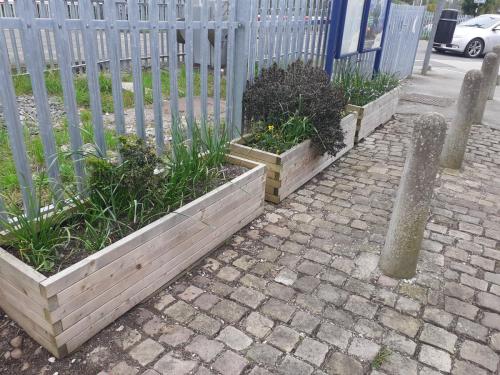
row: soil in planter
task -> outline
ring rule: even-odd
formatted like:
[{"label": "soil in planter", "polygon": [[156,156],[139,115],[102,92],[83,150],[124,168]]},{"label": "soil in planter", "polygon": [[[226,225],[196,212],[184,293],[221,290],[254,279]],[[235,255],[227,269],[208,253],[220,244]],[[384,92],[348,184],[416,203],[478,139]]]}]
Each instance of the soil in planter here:
[{"label": "soil in planter", "polygon": [[[89,256],[91,253],[86,251],[81,241],[74,239],[64,244],[58,251],[58,257],[51,271],[39,271],[45,276],[49,277],[82,260]],[[244,167],[231,164],[223,164],[218,171],[217,177],[210,180],[208,185],[200,186],[198,191],[195,186],[195,198],[189,201],[184,201],[183,205],[187,204],[191,201],[200,197],[208,191],[211,191],[245,173],[248,169]],[[74,234],[74,238],[81,238],[85,233],[85,224],[82,222],[75,222],[70,216],[66,222],[68,226],[74,225],[78,228]],[[24,261],[20,255],[18,249],[3,245],[2,248],[19,259]],[[121,239],[139,229],[140,227],[130,228],[130,231],[122,236],[114,238],[110,238],[111,244]],[[171,212],[180,207],[172,207]],[[166,215],[170,212],[165,212],[164,215]],[[150,223],[145,223],[142,227],[146,225]],[[90,237],[86,240],[92,240]]]}]

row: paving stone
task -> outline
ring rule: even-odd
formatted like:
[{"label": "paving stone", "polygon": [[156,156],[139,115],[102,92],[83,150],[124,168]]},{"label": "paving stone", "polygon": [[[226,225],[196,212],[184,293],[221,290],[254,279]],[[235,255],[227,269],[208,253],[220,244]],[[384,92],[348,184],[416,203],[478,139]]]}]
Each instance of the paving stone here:
[{"label": "paving stone", "polygon": [[318,341],[306,337],[300,344],[296,350],[295,353],[296,356],[301,358],[310,363],[319,367],[322,364],[329,349],[328,346]]},{"label": "paving stone", "polygon": [[197,362],[190,360],[184,360],[177,358],[173,356],[173,352],[170,352],[157,361],[154,366],[154,370],[158,372],[163,375],[169,375],[173,374],[180,375],[184,375],[189,373],[197,367]]},{"label": "paving stone", "polygon": [[361,335],[361,336],[374,339],[378,339],[382,337],[384,331],[383,327],[379,324],[371,320],[360,318],[354,326],[355,331]]},{"label": "paving stone", "polygon": [[213,363],[213,368],[218,371],[223,375],[237,375],[241,374],[249,362],[243,357],[231,351],[226,351]]},{"label": "paving stone", "polygon": [[493,313],[487,312],[483,312],[483,317],[481,321],[481,324],[487,327],[493,328],[499,330],[500,330],[500,315]]},{"label": "paving stone", "polygon": [[267,344],[255,343],[247,352],[247,357],[252,360],[256,362],[267,366],[274,367],[276,364],[279,358],[283,353],[277,349]]},{"label": "paving stone", "polygon": [[252,312],[247,318],[245,323],[245,327],[246,331],[259,338],[265,337],[271,330],[274,325],[273,321],[262,315],[256,312]]},{"label": "paving stone", "polygon": [[415,342],[402,335],[400,335],[392,331],[389,331],[383,341],[384,345],[390,348],[412,356],[415,352],[417,346]]},{"label": "paving stone", "polygon": [[261,307],[261,311],[272,318],[280,321],[285,323],[289,321],[295,311],[295,308],[280,301],[275,299],[270,299]]},{"label": "paving stone", "polygon": [[377,344],[372,341],[362,338],[355,337],[352,341],[349,347],[348,353],[361,359],[365,361],[372,361],[377,355],[380,349],[380,345]]},{"label": "paving stone", "polygon": [[350,294],[341,289],[333,286],[327,283],[321,283],[317,290],[317,294],[319,298],[329,303],[339,306],[343,305],[349,296]]},{"label": "paving stone", "polygon": [[384,325],[395,330],[404,334],[410,337],[415,337],[421,325],[421,323],[416,319],[399,313],[391,309],[383,308],[380,312],[378,319]]},{"label": "paving stone", "polygon": [[165,350],[162,345],[153,340],[149,338],[142,342],[132,349],[129,353],[132,358],[137,361],[140,365],[145,366],[150,363]]},{"label": "paving stone", "polygon": [[452,364],[450,355],[444,351],[437,349],[427,345],[422,345],[419,356],[419,361],[420,361],[428,365],[436,368],[441,371],[447,372],[451,372],[451,364]]},{"label": "paving stone", "polygon": [[418,316],[420,311],[421,307],[420,303],[412,299],[401,296],[398,300],[395,308],[396,308],[397,311],[408,314],[414,316]]},{"label": "paving stone", "polygon": [[248,287],[253,288],[259,290],[264,290],[266,289],[267,281],[264,279],[251,274],[246,274],[238,281],[242,284]]},{"label": "paving stone", "polygon": [[313,295],[309,294],[298,294],[296,298],[295,303],[300,306],[307,310],[311,311],[313,313],[317,314],[321,314],[326,304],[324,301]]},{"label": "paving stone", "polygon": [[279,283],[289,286],[293,285],[294,283],[297,279],[297,273],[294,272],[286,268],[282,269],[284,270],[281,270],[274,280]]},{"label": "paving stone", "polygon": [[204,292],[202,289],[198,288],[195,286],[189,286],[185,291],[178,295],[179,298],[189,302],[192,301],[198,297]]},{"label": "paving stone", "polygon": [[370,319],[374,317],[378,307],[377,305],[362,297],[356,296],[354,295],[350,297],[345,306],[345,309],[350,311],[354,313]]},{"label": "paving stone", "polygon": [[163,293],[158,296],[154,306],[157,310],[162,311],[169,305],[175,301],[175,298],[171,295],[167,293]]},{"label": "paving stone", "polygon": [[339,309],[336,307],[327,307],[323,314],[324,317],[331,320],[335,323],[347,329],[351,329],[355,322],[354,318],[352,314],[344,310]]},{"label": "paving stone", "polygon": [[209,336],[213,336],[220,330],[221,326],[220,322],[204,314],[198,314],[195,318],[189,325],[189,327],[200,332],[205,334]]},{"label": "paving stone", "polygon": [[344,286],[344,289],[353,293],[353,294],[357,294],[369,299],[373,293],[375,289],[375,287],[360,280],[353,278],[352,278],[348,280]]},{"label": "paving stone", "polygon": [[302,262],[296,268],[296,270],[300,273],[312,276],[315,276],[321,272],[324,268],[324,266],[318,263],[313,262],[308,260],[306,260]]},{"label": "paving stone", "polygon": [[453,320],[453,315],[440,309],[431,306],[427,306],[424,310],[423,317],[424,320],[430,321],[445,328],[449,327]]},{"label": "paving stone", "polygon": [[352,337],[352,333],[338,326],[328,323],[322,323],[317,334],[318,338],[331,344],[343,350],[347,349],[348,344],[351,337]]},{"label": "paving stone", "polygon": [[491,349],[487,346],[468,340],[466,340],[462,345],[460,351],[460,356],[465,359],[480,365],[492,371],[496,371],[498,366],[499,358],[497,354]]},{"label": "paving stone", "polygon": [[317,278],[310,276],[304,276],[300,278],[293,284],[294,288],[300,291],[305,293],[309,293],[313,291],[320,283],[320,282]]},{"label": "paving stone", "polygon": [[282,300],[287,301],[291,300],[295,295],[296,293],[293,288],[274,282],[270,282],[267,286],[265,292],[267,294],[271,296]]},{"label": "paving stone", "polygon": [[231,298],[240,303],[247,306],[253,308],[251,309],[256,309],[261,303],[261,302],[265,300],[265,295],[255,290],[241,286],[236,291],[231,294]]},{"label": "paving stone", "polygon": [[242,350],[246,348],[251,345],[252,339],[242,332],[232,326],[227,326],[222,330],[217,338],[217,340],[224,342],[226,345],[235,350]]},{"label": "paving stone", "polygon": [[476,366],[470,363],[463,361],[455,360],[452,372],[453,375],[487,375],[487,371]]},{"label": "paving stone", "polygon": [[190,344],[186,346],[186,350],[199,356],[203,361],[208,362],[212,360],[223,350],[224,346],[223,344],[216,341],[207,339],[205,336],[199,335],[194,338]]},{"label": "paving stone", "polygon": [[142,336],[136,329],[132,329],[128,327],[126,327],[123,332],[121,336],[115,341],[119,347],[123,349],[124,350],[126,350],[134,345],[140,341],[141,341]]},{"label": "paving stone", "polygon": [[233,262],[233,265],[236,267],[246,271],[250,269],[252,267],[257,263],[257,260],[248,255],[244,255]]},{"label": "paving stone", "polygon": [[154,316],[154,317],[145,323],[142,328],[145,333],[150,336],[155,336],[160,333],[164,330],[165,324],[164,320],[162,319],[158,316]]},{"label": "paving stone", "polygon": [[169,325],[164,328],[164,333],[160,336],[159,341],[171,346],[175,347],[180,345],[186,343],[193,334],[193,331],[182,326],[178,325]]},{"label": "paving stone", "polygon": [[263,368],[259,367],[254,367],[250,373],[248,374],[251,375],[272,375],[271,373]]},{"label": "paving stone", "polygon": [[471,320],[474,320],[479,310],[478,307],[451,297],[445,297],[445,310],[451,313],[459,315]]},{"label": "paving stone", "polygon": [[326,253],[313,249],[309,250],[304,253],[304,258],[321,264],[329,264],[332,258],[332,256]]},{"label": "paving stone", "polygon": [[309,313],[301,312],[303,311],[298,311],[294,316],[290,325],[297,330],[310,334],[314,331],[319,324],[320,323],[320,319],[314,316]]},{"label": "paving stone", "polygon": [[240,278],[241,274],[242,273],[235,268],[230,266],[226,266],[222,268],[216,276],[225,281],[231,282],[235,281]]},{"label": "paving stone", "polygon": [[445,294],[462,300],[465,301],[471,301],[474,295],[474,291],[473,289],[463,285],[453,282],[448,282],[446,283],[445,284]]},{"label": "paving stone", "polygon": [[455,344],[457,340],[457,336],[448,332],[444,329],[427,323],[426,322],[420,335],[420,341],[424,342],[448,351],[449,352],[453,353],[454,351]]},{"label": "paving stone", "polygon": [[232,323],[239,321],[243,316],[246,313],[247,309],[236,303],[228,300],[223,299],[212,308],[211,313],[219,317],[225,321]]},{"label": "paving stone", "polygon": [[488,334],[488,328],[485,327],[477,323],[468,320],[463,318],[459,318],[456,325],[455,330],[458,333],[469,337],[479,341],[486,342]]},{"label": "paving stone", "polygon": [[395,352],[391,352],[387,359],[383,362],[381,366],[381,370],[387,374],[394,375],[403,375],[401,374],[410,375],[417,375],[418,367],[417,362],[407,357],[401,355]]},{"label": "paving stone", "polygon": [[175,320],[181,323],[184,323],[188,321],[195,315],[196,311],[195,309],[183,301],[179,301],[164,310],[165,314]]},{"label": "paving stone", "polygon": [[220,298],[212,294],[208,293],[205,293],[200,296],[194,301],[194,305],[206,311],[210,310],[216,303],[220,301]]},{"label": "paving stone", "polygon": [[295,358],[291,356],[286,356],[282,363],[278,368],[279,373],[285,375],[310,375],[313,371],[313,367],[306,363]]},{"label": "paving stone", "polygon": [[330,375],[363,375],[363,369],[362,365],[358,361],[353,358],[341,353],[335,352],[325,364],[325,371]]},{"label": "paving stone", "polygon": [[299,333],[285,326],[277,326],[267,338],[267,340],[269,343],[286,352],[291,352],[300,338]]},{"label": "paving stone", "polygon": [[113,367],[110,371],[110,375],[134,375],[138,374],[139,370],[137,367],[133,367],[129,365],[125,361],[121,361]]},{"label": "paving stone", "polygon": [[500,312],[500,297],[494,295],[489,293],[481,292],[476,296],[477,304],[480,306],[498,312]]},{"label": "paving stone", "polygon": [[465,274],[461,274],[461,280],[460,278],[461,283],[480,290],[485,291],[487,290],[488,284],[487,282],[481,279],[473,277],[469,275],[464,273]]}]

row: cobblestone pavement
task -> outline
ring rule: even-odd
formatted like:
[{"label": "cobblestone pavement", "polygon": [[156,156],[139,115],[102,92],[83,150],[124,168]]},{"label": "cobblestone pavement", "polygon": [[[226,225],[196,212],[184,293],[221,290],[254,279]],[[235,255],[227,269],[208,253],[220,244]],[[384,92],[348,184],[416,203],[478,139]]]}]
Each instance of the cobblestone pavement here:
[{"label": "cobblestone pavement", "polygon": [[[474,126],[464,172],[444,171],[440,176],[425,236],[417,277],[409,281],[397,281],[379,274],[377,265],[401,172],[414,116],[400,115],[278,206],[268,206],[265,215],[240,232],[196,268],[159,294],[134,309],[98,335],[72,356],[50,363],[48,353],[40,349],[19,360],[1,358],[14,373],[93,374],[103,371],[116,375],[141,374],[223,374],[355,375],[360,374],[429,375],[443,373],[466,375],[498,374],[500,339],[500,140],[500,132]],[[4,323],[4,335],[15,336],[15,327]],[[1,354],[11,349],[7,343],[0,347]],[[30,364],[24,372],[19,370],[24,361]],[[30,346],[31,340],[25,339],[24,346]]]}]

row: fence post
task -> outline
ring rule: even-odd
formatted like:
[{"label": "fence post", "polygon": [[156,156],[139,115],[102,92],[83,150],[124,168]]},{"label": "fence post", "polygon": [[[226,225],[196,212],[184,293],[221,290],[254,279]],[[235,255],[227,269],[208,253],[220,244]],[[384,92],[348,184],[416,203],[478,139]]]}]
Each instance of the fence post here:
[{"label": "fence post", "polygon": [[[232,123],[231,136],[235,137],[243,134],[243,94],[246,86],[248,66],[249,36],[251,16],[251,2],[247,0],[236,0],[236,21],[239,25],[235,32],[234,55],[233,93],[232,98],[233,98]],[[241,134],[234,134],[236,130]]]},{"label": "fence post", "polygon": [[386,238],[386,242],[379,261],[379,267],[385,275],[396,278],[411,278],[415,275],[418,258],[429,213],[429,209],[439,164],[439,159],[442,149],[446,131],[446,121],[442,115],[435,113],[421,115],[416,121],[411,144],[403,171],[400,184]]},{"label": "fence post", "polygon": [[472,123],[472,114],[477,105],[478,98],[480,91],[483,78],[483,74],[478,70],[471,70],[465,75],[457,105],[457,112],[446,137],[445,143],[441,157],[441,166],[447,168],[456,169],[460,169],[463,161],[469,136],[470,130]]},{"label": "fence post", "polygon": [[473,113],[473,124],[481,124],[484,114],[486,106],[490,88],[490,83],[496,79],[497,73],[495,73],[495,69],[497,62],[498,56],[494,53],[490,51],[484,58],[481,70],[483,74],[483,78],[480,93],[479,91],[478,101],[475,109]]},{"label": "fence post", "polygon": [[332,1],[329,30],[328,35],[326,53],[325,70],[330,77],[333,72],[334,61],[336,53],[338,48],[338,44],[340,29],[342,22],[341,22],[343,2],[339,0]]},{"label": "fence post", "polygon": [[433,25],[431,33],[427,47],[423,63],[421,74],[426,75],[429,69],[429,65],[430,59],[431,54],[439,20],[445,4],[445,0],[439,0],[433,19]]}]

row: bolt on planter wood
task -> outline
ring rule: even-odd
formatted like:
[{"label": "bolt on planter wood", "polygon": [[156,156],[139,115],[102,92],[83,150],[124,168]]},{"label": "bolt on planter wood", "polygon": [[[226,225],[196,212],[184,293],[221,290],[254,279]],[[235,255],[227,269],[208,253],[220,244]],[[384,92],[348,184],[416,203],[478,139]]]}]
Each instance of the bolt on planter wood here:
[{"label": "bolt on planter wood", "polygon": [[266,189],[266,200],[273,203],[279,203],[286,197],[342,156],[348,151],[354,147],[354,143],[356,128],[356,115],[350,114],[341,120],[341,126],[344,132],[344,142],[346,146],[341,150],[334,157],[328,154],[318,155],[311,145],[311,141],[309,140],[303,142],[289,150],[279,155],[249,147],[245,145],[252,135],[246,135],[236,140],[231,143],[231,154],[240,157],[266,164],[267,168]]},{"label": "bolt on planter wood", "polygon": [[400,88],[398,87],[362,107],[349,104],[346,109],[348,111],[357,113],[358,119],[356,138],[356,142],[358,142],[370,135],[376,128],[390,120],[396,112],[398,102],[400,93]]},{"label": "bolt on planter wood", "polygon": [[53,354],[59,358],[73,351],[119,317],[183,272],[263,212],[266,169],[264,165],[233,156],[228,156],[229,163],[249,168],[245,173],[218,188],[62,271],[47,278],[0,247],[0,307],[34,339]]}]

